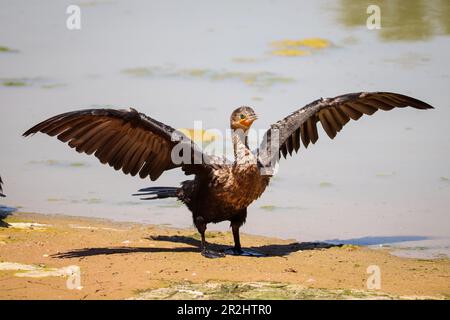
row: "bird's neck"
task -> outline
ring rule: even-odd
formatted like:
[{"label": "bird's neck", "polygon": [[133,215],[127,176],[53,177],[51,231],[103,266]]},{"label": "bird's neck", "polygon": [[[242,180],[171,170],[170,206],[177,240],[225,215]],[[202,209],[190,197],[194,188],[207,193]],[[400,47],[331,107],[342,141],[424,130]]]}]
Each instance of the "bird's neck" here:
[{"label": "bird's neck", "polygon": [[250,151],[248,145],[248,138],[247,133],[242,130],[233,130],[232,133],[232,137],[234,152],[235,159],[238,163],[240,161],[239,160],[244,158],[249,155]]}]

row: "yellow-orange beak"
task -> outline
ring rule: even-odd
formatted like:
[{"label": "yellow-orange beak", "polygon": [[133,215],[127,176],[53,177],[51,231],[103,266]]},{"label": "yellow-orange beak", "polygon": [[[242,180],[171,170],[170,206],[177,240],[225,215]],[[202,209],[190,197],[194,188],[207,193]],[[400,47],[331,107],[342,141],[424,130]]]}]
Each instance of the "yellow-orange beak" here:
[{"label": "yellow-orange beak", "polygon": [[257,116],[255,114],[254,116],[250,116],[245,118],[245,119],[240,120],[240,123],[247,127],[250,127],[255,120],[257,120]]}]

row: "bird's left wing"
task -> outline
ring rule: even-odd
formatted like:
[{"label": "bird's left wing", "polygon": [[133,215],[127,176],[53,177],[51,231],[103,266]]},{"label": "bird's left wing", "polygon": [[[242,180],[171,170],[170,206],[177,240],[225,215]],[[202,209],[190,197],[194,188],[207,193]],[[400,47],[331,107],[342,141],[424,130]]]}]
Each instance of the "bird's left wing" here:
[{"label": "bird's left wing", "polygon": [[310,143],[315,143],[318,139],[317,123],[320,122],[324,130],[332,140],[349,120],[357,120],[364,114],[371,115],[380,109],[386,111],[396,108],[401,108],[409,106],[418,109],[432,109],[433,107],[426,103],[411,97],[395,93],[385,92],[362,92],[342,95],[337,97],[317,100],[294,112],[288,116],[272,125],[266,133],[258,150],[258,161],[260,166],[268,168],[273,166],[283,154],[285,159],[288,153],[291,156],[293,151],[297,152],[301,146],[301,142],[306,149]]},{"label": "bird's left wing", "polygon": [[[151,180],[156,180],[164,171],[181,166],[183,170],[190,169],[193,173],[192,164],[175,163],[171,156],[172,148],[183,140],[187,144],[192,156],[199,156],[203,155],[196,145],[182,133],[131,108],[128,110],[104,109],[88,109],[64,113],[46,120],[34,126],[22,135],[26,136],[39,132],[58,137],[59,141],[66,142],[79,153],[94,154],[103,164],[107,163],[116,170],[121,170],[126,174],[134,176],[139,173],[141,179],[150,176]],[[204,166],[204,164],[200,164],[195,167]]]}]

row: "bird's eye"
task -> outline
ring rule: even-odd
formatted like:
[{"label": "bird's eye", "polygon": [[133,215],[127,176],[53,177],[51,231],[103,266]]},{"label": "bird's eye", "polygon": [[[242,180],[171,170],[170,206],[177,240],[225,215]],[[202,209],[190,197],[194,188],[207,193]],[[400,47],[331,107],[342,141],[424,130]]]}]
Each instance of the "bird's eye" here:
[{"label": "bird's eye", "polygon": [[245,119],[245,115],[244,114],[240,114],[240,119]]}]

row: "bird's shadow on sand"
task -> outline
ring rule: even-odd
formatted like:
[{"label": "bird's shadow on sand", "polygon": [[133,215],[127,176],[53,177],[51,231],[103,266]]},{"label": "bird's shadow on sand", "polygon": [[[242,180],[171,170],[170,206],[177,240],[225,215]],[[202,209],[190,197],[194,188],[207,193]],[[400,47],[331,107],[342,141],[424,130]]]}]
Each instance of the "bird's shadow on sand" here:
[{"label": "bird's shadow on sand", "polygon": [[[334,247],[341,247],[349,244],[362,246],[404,242],[426,240],[430,239],[429,237],[417,236],[389,236],[387,237],[366,237],[350,239],[339,239],[327,240],[324,242],[301,242],[303,243],[294,242],[286,244],[276,244],[247,247],[250,249],[262,253],[267,257],[276,256],[286,256],[294,252],[308,250],[328,249]],[[182,252],[200,252],[200,241],[194,237],[158,235],[149,237],[148,240],[170,243],[180,243],[188,245],[190,247],[128,247],[124,246],[118,247],[88,248],[78,249],[52,255],[52,257],[59,258],[77,258],[100,255],[122,254],[135,253]],[[227,249],[231,246],[213,243],[209,243],[209,248],[216,251],[222,252]]]},{"label": "bird's shadow on sand", "polygon": [[[123,246],[119,247],[87,248],[73,250],[52,255],[55,258],[77,258],[100,255],[122,254],[135,253],[182,252],[200,252],[200,241],[192,237],[182,236],[166,236],[160,235],[147,238],[153,241],[157,241],[188,244],[191,247],[127,247]],[[266,257],[275,256],[285,256],[298,251],[324,249],[343,246],[340,244],[334,244],[318,242],[304,242],[302,243],[295,242],[287,244],[278,244],[258,246],[253,246],[248,248],[264,254]],[[213,250],[222,252],[226,249],[230,248],[230,246],[212,243],[210,243],[208,247]]]}]

